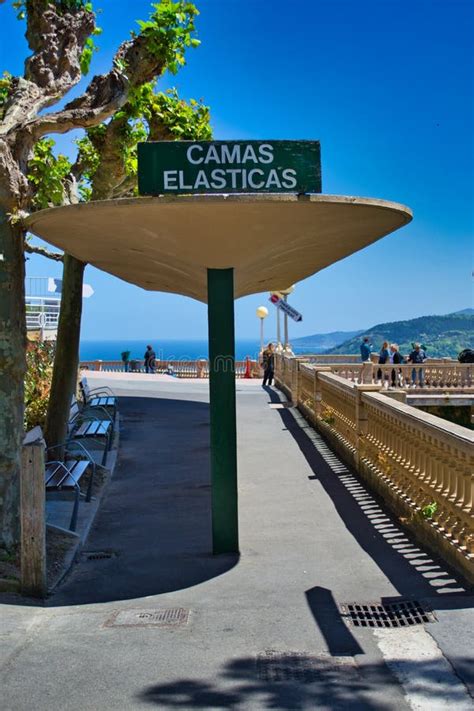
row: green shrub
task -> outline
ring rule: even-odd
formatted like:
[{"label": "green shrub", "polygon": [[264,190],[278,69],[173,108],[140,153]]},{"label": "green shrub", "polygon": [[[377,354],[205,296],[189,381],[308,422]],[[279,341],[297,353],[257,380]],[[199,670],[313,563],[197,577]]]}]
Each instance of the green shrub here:
[{"label": "green shrub", "polygon": [[51,385],[54,356],[54,342],[37,342],[29,341],[26,352],[27,368],[25,380],[25,403],[24,426],[26,431],[38,425],[44,428]]}]

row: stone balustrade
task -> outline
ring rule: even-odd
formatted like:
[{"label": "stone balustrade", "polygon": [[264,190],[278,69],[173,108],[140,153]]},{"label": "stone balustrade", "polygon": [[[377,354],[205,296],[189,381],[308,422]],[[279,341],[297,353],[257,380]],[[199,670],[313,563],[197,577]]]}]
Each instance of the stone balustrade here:
[{"label": "stone balustrade", "polygon": [[385,388],[402,389],[416,388],[425,390],[449,392],[453,391],[474,392],[474,364],[462,364],[457,361],[449,359],[431,359],[420,365],[407,364],[395,365],[391,364],[379,365],[370,361],[363,363],[358,359],[354,360],[355,356],[296,356],[292,358],[288,356],[277,355],[278,367],[282,372],[286,372],[291,366],[285,366],[284,361],[298,362],[304,364],[328,365],[333,373],[341,376],[354,383],[379,384]]},{"label": "stone balustrade", "polygon": [[313,426],[324,435],[346,463],[356,469],[369,486],[381,496],[407,527],[428,546],[459,570],[470,582],[474,581],[474,432],[398,401],[384,394],[384,382],[358,382],[334,372],[335,366],[314,366],[297,358],[277,357],[276,381]]},{"label": "stone balustrade", "polygon": [[[156,360],[155,372],[160,374],[165,373],[171,373],[179,378],[209,378],[209,372],[208,361],[204,359],[187,361],[183,360]],[[107,372],[124,372],[124,363],[120,360],[92,360],[88,361],[81,361],[79,365],[79,369]],[[235,373],[237,378],[242,378],[246,376],[247,370],[247,360],[242,361],[235,361]],[[133,361],[133,358],[129,363],[128,373],[146,372],[142,360]],[[251,377],[261,377],[261,368],[256,361],[250,359],[250,371]],[[131,367],[133,362],[135,362],[135,366]]]}]

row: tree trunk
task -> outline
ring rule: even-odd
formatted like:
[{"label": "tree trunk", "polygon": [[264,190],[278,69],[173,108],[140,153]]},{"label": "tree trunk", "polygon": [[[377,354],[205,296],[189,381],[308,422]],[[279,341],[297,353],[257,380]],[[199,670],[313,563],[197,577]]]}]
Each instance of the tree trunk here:
[{"label": "tree trunk", "polygon": [[86,264],[65,253],[64,258],[62,292],[51,392],[48,407],[45,432],[45,436],[48,446],[52,446],[63,443],[67,436],[67,428],[72,397],[76,390],[82,308],[82,297],[83,275]]},{"label": "tree trunk", "polygon": [[24,275],[23,234],[22,228],[10,224],[6,210],[0,206],[0,414],[0,546],[11,551],[19,545],[19,508],[20,456],[23,437],[24,391],[24,380],[26,369],[25,351],[26,339]]}]

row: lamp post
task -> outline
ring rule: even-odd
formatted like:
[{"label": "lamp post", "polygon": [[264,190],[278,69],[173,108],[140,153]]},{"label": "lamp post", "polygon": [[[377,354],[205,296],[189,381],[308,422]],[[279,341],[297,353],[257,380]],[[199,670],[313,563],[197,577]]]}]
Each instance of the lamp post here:
[{"label": "lamp post", "polygon": [[264,320],[268,315],[268,309],[264,306],[259,306],[256,310],[256,314],[260,321],[260,353],[263,352],[264,335],[263,324]]},{"label": "lamp post", "polygon": [[[276,309],[277,329],[277,340],[276,349],[275,349],[278,353],[282,351],[281,336],[280,312],[279,307]],[[274,291],[270,292],[270,296],[276,296],[281,299],[283,293]]]}]

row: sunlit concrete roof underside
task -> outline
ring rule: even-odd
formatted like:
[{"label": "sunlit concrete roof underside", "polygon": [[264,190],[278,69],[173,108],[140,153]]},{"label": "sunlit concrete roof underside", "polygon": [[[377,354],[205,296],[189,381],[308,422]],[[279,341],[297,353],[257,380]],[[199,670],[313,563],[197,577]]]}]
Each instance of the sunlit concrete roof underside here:
[{"label": "sunlit concrete roof underside", "polygon": [[235,268],[235,298],[252,293],[282,289],[361,249],[409,222],[412,216],[409,208],[396,203],[367,198],[319,195],[306,196],[286,195],[201,195],[124,199],[96,202],[43,210],[30,216],[27,221],[28,229],[45,240],[102,270],[145,289],[183,294],[207,302],[207,268]]}]

